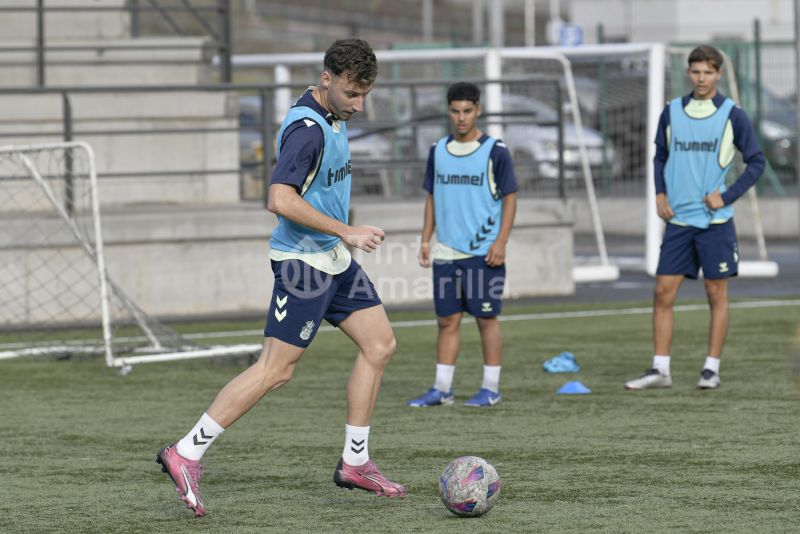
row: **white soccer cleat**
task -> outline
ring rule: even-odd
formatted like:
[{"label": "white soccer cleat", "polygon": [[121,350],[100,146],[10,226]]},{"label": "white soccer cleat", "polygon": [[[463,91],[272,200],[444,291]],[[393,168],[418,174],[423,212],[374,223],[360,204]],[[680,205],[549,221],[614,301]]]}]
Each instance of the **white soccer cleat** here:
[{"label": "white soccer cleat", "polygon": [[627,382],[625,384],[625,390],[637,390],[661,388],[670,388],[672,384],[671,377],[672,376],[663,374],[658,370],[654,368],[647,370],[641,377]]},{"label": "white soccer cleat", "polygon": [[701,377],[697,385],[697,389],[716,389],[720,387],[720,379],[719,374],[710,369],[704,369],[701,373]]}]

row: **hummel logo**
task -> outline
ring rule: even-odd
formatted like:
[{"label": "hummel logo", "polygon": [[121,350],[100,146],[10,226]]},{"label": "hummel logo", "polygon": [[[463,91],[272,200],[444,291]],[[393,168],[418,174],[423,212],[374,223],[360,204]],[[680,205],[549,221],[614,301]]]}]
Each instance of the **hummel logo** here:
[{"label": "hummel logo", "polygon": [[[365,440],[357,441],[355,439],[351,439],[351,443],[355,446],[351,446],[351,451],[357,454],[361,453],[361,452],[366,448],[362,446],[365,442]],[[361,447],[357,449],[356,447]]]},{"label": "hummel logo", "polygon": [[287,310],[279,311],[276,307],[274,314],[277,320],[280,322],[284,319],[287,313]]},{"label": "hummel logo", "polygon": [[482,302],[482,307],[481,311],[484,312],[491,312],[492,310],[492,306],[491,302]]},{"label": "hummel logo", "polygon": [[726,262],[721,262],[719,265],[719,272],[721,273],[728,272],[729,270],[728,263]]},{"label": "hummel logo", "polygon": [[279,296],[276,296],[276,300],[277,306],[282,309],[285,305],[288,299],[288,295],[285,295],[282,300]]},{"label": "hummel logo", "polygon": [[198,440],[198,434],[193,435],[193,441],[195,445],[203,445],[207,444],[210,440],[214,438],[214,436],[212,435],[205,435],[204,430],[201,426],[200,433],[200,435],[202,439],[209,440],[207,441],[202,441]]}]

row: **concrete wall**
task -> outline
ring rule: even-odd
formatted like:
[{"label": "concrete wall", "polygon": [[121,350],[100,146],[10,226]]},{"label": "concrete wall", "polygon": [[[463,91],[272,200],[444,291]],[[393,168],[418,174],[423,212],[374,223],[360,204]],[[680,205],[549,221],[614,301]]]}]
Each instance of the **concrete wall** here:
[{"label": "concrete wall", "polygon": [[569,0],[570,21],[583,26],[586,43],[597,43],[597,25],[603,23],[606,39],[622,39],[632,42],[668,42],[672,41],[707,42],[713,39],[752,39],[754,18],[760,18],[762,25],[762,35],[771,40],[793,40],[793,0]]},{"label": "concrete wall", "polygon": [[[644,239],[645,232],[646,202],[644,198],[600,198],[598,201],[601,219],[605,233],[627,236],[640,236]],[[795,239],[800,237],[800,199],[793,197],[787,198],[759,198],[758,205],[763,228],[766,239]],[[751,238],[755,236],[753,211],[749,196],[746,194],[734,204],[737,235],[743,238]],[[585,200],[575,200],[575,233],[593,233],[588,205]]]},{"label": "concrete wall", "polygon": [[[130,35],[130,17],[125,9],[105,11],[54,11],[45,14],[45,35],[48,40],[101,39],[123,38]],[[36,35],[37,20],[35,11],[15,12],[5,11],[0,18],[0,42],[18,40],[29,40],[29,46]],[[127,0],[93,0],[89,2],[77,2],[73,0],[46,0],[45,4],[46,8],[59,8],[90,4],[91,7],[102,8],[125,8]],[[2,0],[3,7],[12,8],[34,8],[37,2],[29,0]]]},{"label": "concrete wall", "polygon": [[[88,141],[95,151],[98,174],[102,182],[101,201],[104,207],[150,203],[173,204],[238,204],[240,198],[239,183],[239,152],[235,95],[224,92],[167,92],[163,93],[132,93],[74,94],[70,96],[75,139]],[[63,106],[61,94],[47,95],[0,95],[0,127],[5,135],[0,144],[9,145],[55,142],[61,141]],[[148,173],[152,175],[135,177],[114,177],[109,175],[120,173]],[[0,175],[8,172],[6,162],[0,162]],[[30,136],[30,132],[53,132],[49,135]],[[182,133],[156,132],[178,129],[187,131]],[[93,135],[81,132],[107,132]]]},{"label": "concrete wall", "polygon": [[[108,271],[117,284],[147,313],[157,316],[202,316],[236,313],[265,313],[272,290],[273,277],[269,265],[267,240],[276,223],[275,217],[259,206],[164,209],[108,210],[103,215],[103,228]],[[572,258],[572,206],[558,201],[523,200],[508,249],[508,297],[571,294],[575,288],[571,278]],[[373,281],[386,305],[431,301],[431,272],[419,266],[416,259],[422,218],[422,203],[379,204],[357,201],[353,208],[353,223],[379,225],[387,231],[387,240],[378,252],[370,255],[354,253]],[[5,224],[0,224],[0,285],[14,279],[15,288],[30,287],[32,294],[48,295],[28,268],[40,261],[41,250],[29,247],[33,241],[20,230],[31,225],[17,216],[6,216]],[[50,221],[49,251],[58,250],[67,263],[80,267],[80,253],[75,246],[62,246],[70,238],[57,221]]]},{"label": "concrete wall", "polygon": [[[63,41],[48,41],[46,46],[55,48],[61,46],[82,48],[65,50],[52,49],[46,52],[45,82],[49,86],[98,86],[188,84],[211,83],[213,75],[210,62],[210,53],[205,48],[207,39],[199,37],[144,37],[134,39],[128,38]],[[0,42],[0,85],[7,87],[28,87],[36,85],[36,53],[32,50],[6,51],[3,47],[30,47],[34,44],[29,41]]]}]

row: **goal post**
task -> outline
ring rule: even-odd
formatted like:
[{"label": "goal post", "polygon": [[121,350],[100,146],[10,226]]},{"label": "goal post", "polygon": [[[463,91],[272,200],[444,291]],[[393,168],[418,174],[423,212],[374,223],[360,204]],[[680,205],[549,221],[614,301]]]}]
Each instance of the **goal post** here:
[{"label": "goal post", "polygon": [[196,357],[207,357],[237,353],[244,354],[260,351],[260,345],[242,345],[222,347],[201,347],[176,333],[143,311],[125,291],[109,276],[103,244],[97,171],[92,147],[83,141],[37,145],[0,147],[0,359],[42,355],[65,357],[76,355],[102,355],[108,366],[125,368],[133,364]]}]

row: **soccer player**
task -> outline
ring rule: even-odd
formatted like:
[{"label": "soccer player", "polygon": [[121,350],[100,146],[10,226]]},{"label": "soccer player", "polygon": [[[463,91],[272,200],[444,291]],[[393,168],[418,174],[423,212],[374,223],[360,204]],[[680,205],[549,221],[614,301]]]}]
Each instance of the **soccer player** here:
[{"label": "soccer player", "polygon": [[264,395],[288,382],[296,365],[324,319],[343,330],[356,344],[359,351],[347,385],[347,413],[344,452],[334,471],[333,481],[340,487],[363,489],[387,497],[404,497],[406,488],[387,479],[369,457],[368,444],[371,416],[384,370],[397,345],[388,318],[369,278],[353,259],[345,244],[371,253],[384,241],[384,231],[374,226],[349,226],[348,217],[351,181],[351,168],[346,121],[363,109],[365,98],[371,90],[377,74],[377,60],[369,44],[356,38],[335,41],[324,55],[324,67],[317,85],[309,88],[290,109],[278,133],[278,157],[269,190],[268,209],[278,216],[278,225],[270,239],[270,256],[275,282],[264,333],[264,346],[259,361],[226,384],[194,427],[181,440],[160,450],[156,459],[175,484],[182,500],[200,517],[207,512],[197,487],[202,474],[201,457],[226,429],[253,407]]},{"label": "soccer player", "polygon": [[[475,316],[481,337],[484,363],[482,384],[478,392],[465,402],[466,406],[487,407],[500,403],[499,381],[502,359],[502,337],[499,322],[505,278],[506,247],[515,217],[517,184],[509,151],[504,143],[485,134],[476,125],[481,112],[479,88],[471,83],[459,82],[450,87],[447,94],[448,114],[454,133],[437,141],[430,149],[424,183],[427,192],[419,260],[421,267],[433,267],[434,304],[438,322],[437,361],[434,386],[418,398],[408,401],[408,406],[417,407],[453,404],[452,385],[456,362],[460,348],[460,326],[464,310]],[[432,250],[429,243],[435,227],[438,243]]]},{"label": "soccer player", "polygon": [[[654,294],[653,335],[655,352],[652,368],[639,378],[624,383],[627,390],[671,387],[670,355],[673,332],[673,307],[679,287],[685,278],[696,279],[701,267],[711,314],[707,354],[697,389],[717,389],[720,385],[720,360],[728,328],[728,278],[738,274],[738,255],[732,204],[754,184],[765,168],[765,161],[749,118],[743,110],[716,89],[723,74],[721,53],[713,47],[705,45],[694,49],[688,57],[688,75],[693,86],[693,93],[670,101],[661,115],[656,136],[656,154],[654,161],[657,212],[667,223],[661,247]],[[742,154],[747,169],[728,189],[724,183],[737,148]]]}]

